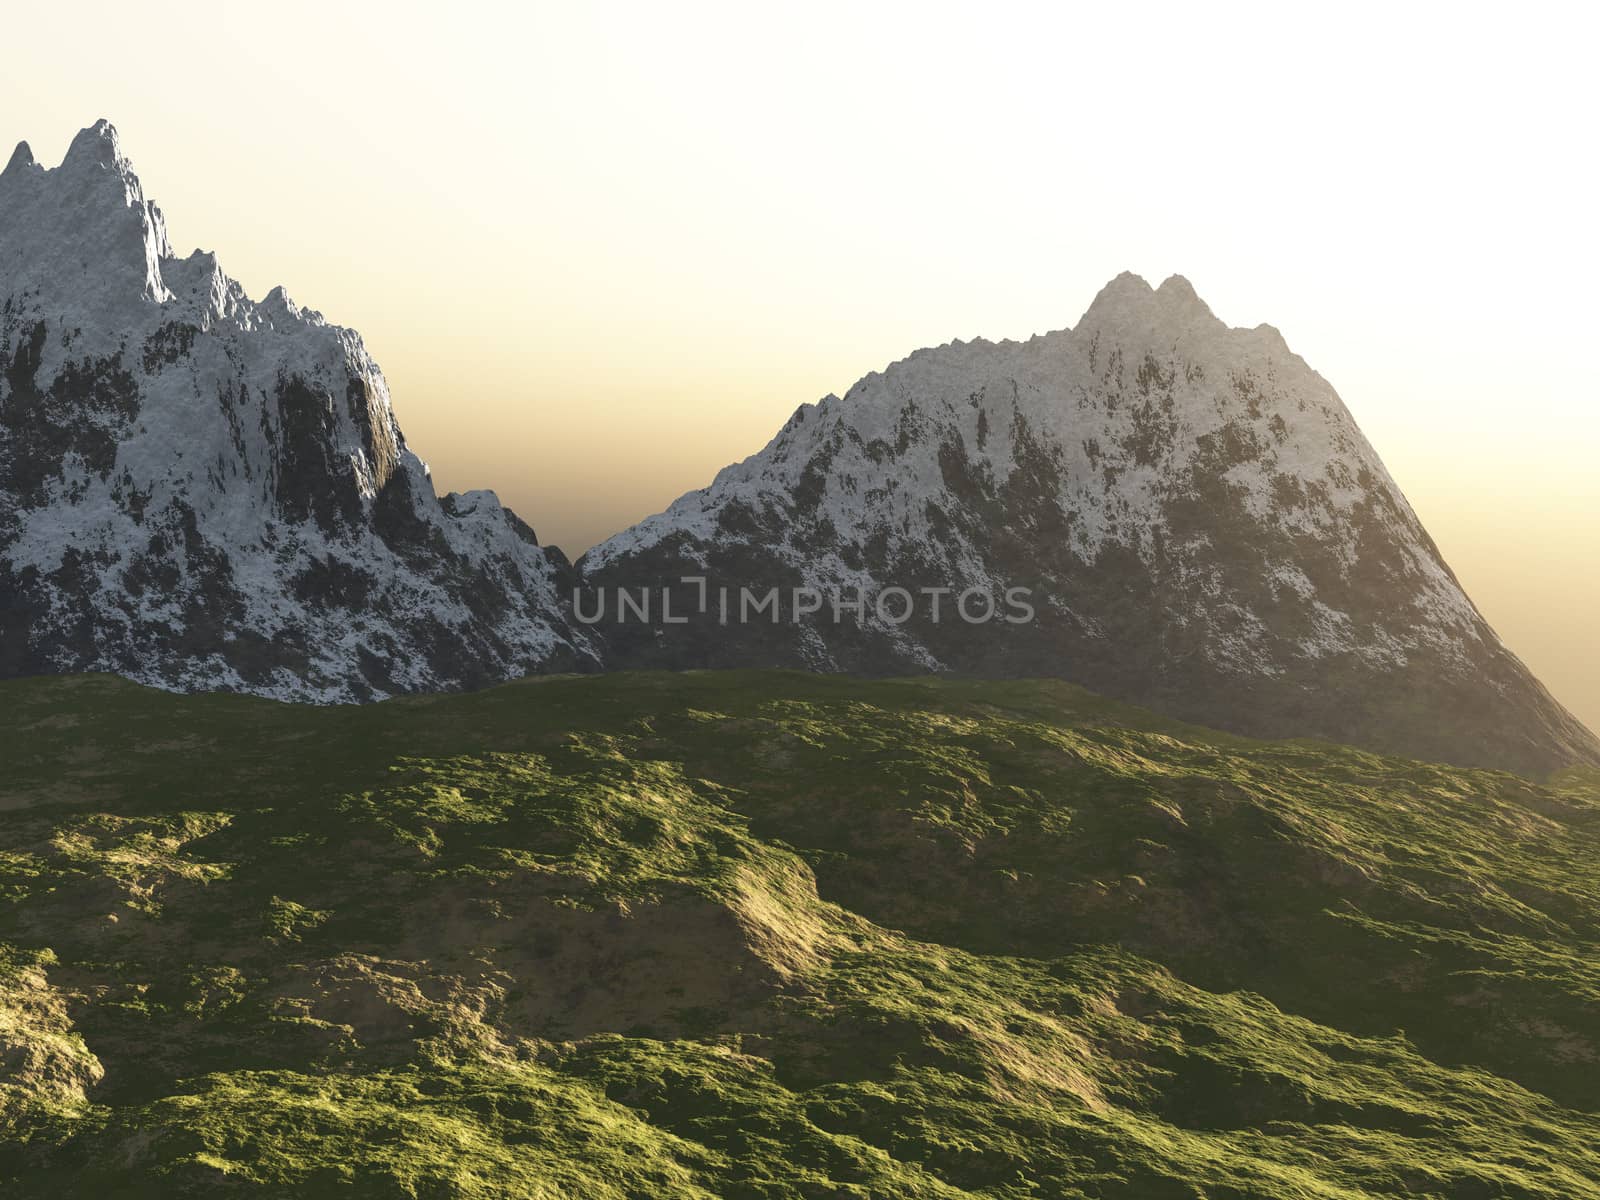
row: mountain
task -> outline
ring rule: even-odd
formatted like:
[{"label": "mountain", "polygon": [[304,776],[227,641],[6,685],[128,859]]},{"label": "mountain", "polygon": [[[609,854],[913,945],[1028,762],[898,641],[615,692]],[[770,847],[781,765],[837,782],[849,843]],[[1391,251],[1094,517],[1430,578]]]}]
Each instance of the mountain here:
[{"label": "mountain", "polygon": [[239,690],[296,700],[358,700],[402,692],[466,687],[542,669],[584,669],[598,664],[593,641],[561,616],[571,567],[487,491],[436,497],[425,464],[405,445],[382,374],[356,334],[294,304],[280,288],[253,302],[208,253],[174,256],[159,209],[147,200],[111,126],[103,121],[77,135],[60,167],[45,169],[19,144],[0,178],[0,676],[57,671],[110,671],[169,688]]},{"label": "mountain", "polygon": [[1549,784],[1308,743],[1262,744],[1178,724],[1053,681],[864,680],[793,673],[730,672],[541,678],[462,695],[359,706],[282,705],[242,696],[161,694],[105,675],[0,682],[0,1193],[21,1197],[581,1197],[587,1200],[838,1197],[908,1200],[1600,1199],[1600,772],[1573,772]]},{"label": "mountain", "polygon": [[1184,719],[1262,736],[1318,736],[1421,757],[1539,773],[1600,758],[1600,742],[1555,702],[1478,614],[1339,398],[1270,328],[1228,329],[1178,277],[1155,289],[1129,274],[1108,284],[1076,327],[1018,343],[960,342],[920,352],[795,415],[766,449],[571,564],[485,490],[439,497],[395,421],[385,380],[358,335],[292,303],[280,288],[253,302],[207,252],[177,259],[109,124],[80,132],[59,168],[43,169],[23,143],[0,175],[0,676],[103,670],[174,690],[228,690],[325,703],[470,687],[531,673],[638,667],[788,666],[871,675],[942,672],[990,676],[1059,676]]},{"label": "mountain", "polygon": [[[1600,742],[1552,698],[1481,617],[1337,394],[1271,327],[1228,328],[1179,276],[1155,288],[1127,273],[1105,286],[1076,327],[1018,342],[958,342],[920,352],[798,411],[762,452],[721,472],[711,484],[587,552],[579,561],[612,667],[776,665],[887,675],[937,670],[991,676],[1053,675],[1195,722],[1262,736],[1315,736],[1431,759],[1543,772],[1574,762],[1600,762]],[[675,623],[639,620],[639,588],[668,594]],[[779,604],[755,609],[776,586]],[[864,616],[848,606],[866,596]]]}]

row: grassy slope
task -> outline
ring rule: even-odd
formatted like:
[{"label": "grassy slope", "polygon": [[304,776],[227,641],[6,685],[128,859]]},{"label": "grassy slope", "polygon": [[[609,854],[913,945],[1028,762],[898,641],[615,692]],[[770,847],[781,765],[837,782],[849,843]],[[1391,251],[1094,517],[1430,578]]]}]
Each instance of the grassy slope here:
[{"label": "grassy slope", "polygon": [[1600,1197],[1600,775],[1570,772],[1547,785],[1306,743],[1255,743],[1174,724],[1056,683],[873,683],[772,672],[544,679],[468,695],[324,711],[233,697],[171,697],[100,676],[0,683],[0,1194],[622,1197]]}]

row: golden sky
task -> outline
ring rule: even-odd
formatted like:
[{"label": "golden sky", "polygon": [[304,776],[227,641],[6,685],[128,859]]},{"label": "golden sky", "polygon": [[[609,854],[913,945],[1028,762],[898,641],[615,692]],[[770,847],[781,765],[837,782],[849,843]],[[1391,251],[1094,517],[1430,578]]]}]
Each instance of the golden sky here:
[{"label": "golden sky", "polygon": [[1592,129],[1600,95],[1589,58],[1600,26],[1575,6],[1345,5],[1297,14],[1288,6],[856,3],[413,5],[277,1],[269,5],[74,5],[72,13],[7,13],[0,91],[0,154],[25,137],[42,163],[58,161],[73,133],[102,115],[115,123],[180,252],[210,248],[256,298],[281,282],[295,299],[361,331],[388,375],[401,424],[444,490],[488,486],[572,556],[760,448],[793,410],[914,349],[960,337],[1021,337],[1074,324],[1101,284],[1128,268],[1153,281],[1181,272],[1229,324],[1269,322],[1340,391],[1484,613],[1563,701],[1600,728],[1600,366],[1600,242]]}]

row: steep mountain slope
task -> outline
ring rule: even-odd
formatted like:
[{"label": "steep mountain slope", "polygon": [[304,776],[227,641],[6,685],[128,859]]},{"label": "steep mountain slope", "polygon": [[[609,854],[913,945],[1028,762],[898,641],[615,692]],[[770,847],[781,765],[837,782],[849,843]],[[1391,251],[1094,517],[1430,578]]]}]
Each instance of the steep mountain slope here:
[{"label": "steep mountain slope", "polygon": [[59,168],[43,169],[23,143],[0,175],[0,675],[103,669],[171,688],[243,690],[296,699],[343,700],[477,684],[542,669],[594,664],[594,648],[562,616],[566,563],[539,548],[531,530],[485,491],[436,498],[425,466],[407,447],[393,416],[385,380],[357,335],[297,306],[279,289],[253,303],[206,252],[174,258],[160,211],[146,199],[111,126],[103,121],[79,134]]},{"label": "steep mountain slope", "polygon": [[6,1195],[699,1198],[1356,1200],[1381,1196],[1563,1200],[1600,1197],[1600,885],[1600,772],[1545,785],[1309,743],[1263,744],[1180,725],[1055,682],[860,681],[792,672],[550,678],[466,694],[327,709],[154,692],[105,676],[0,683],[0,1188]]},{"label": "steep mountain slope", "polygon": [[[579,560],[615,666],[780,665],[886,674],[939,669],[987,675],[1058,675],[1186,719],[1264,736],[1315,735],[1429,758],[1537,771],[1600,759],[1600,743],[1549,695],[1478,614],[1334,390],[1269,328],[1227,328],[1178,276],[1155,288],[1127,273],[1105,287],[1076,327],[1018,343],[960,342],[922,351],[798,412],[762,452],[721,472],[712,484],[595,548]],[[675,587],[677,626],[616,608],[616,589]],[[725,623],[719,594],[764,596],[780,588],[779,620],[733,605]],[[705,577],[706,611],[680,577]],[[832,601],[868,597],[863,618]],[[1006,594],[1026,587],[1033,618]]]}]

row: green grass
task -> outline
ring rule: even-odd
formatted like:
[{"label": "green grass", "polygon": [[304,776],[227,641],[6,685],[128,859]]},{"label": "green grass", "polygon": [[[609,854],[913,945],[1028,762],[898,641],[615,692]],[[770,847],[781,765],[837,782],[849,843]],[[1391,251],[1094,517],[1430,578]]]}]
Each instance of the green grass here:
[{"label": "green grass", "polygon": [[100,676],[0,683],[0,1193],[6,1196],[736,1197],[1547,1198],[1600,1196],[1600,774],[1568,771],[1545,784],[1312,743],[1258,743],[1176,724],[1057,683],[862,682],[781,672],[548,678],[466,695],[322,710],[229,696],[173,697]]}]

